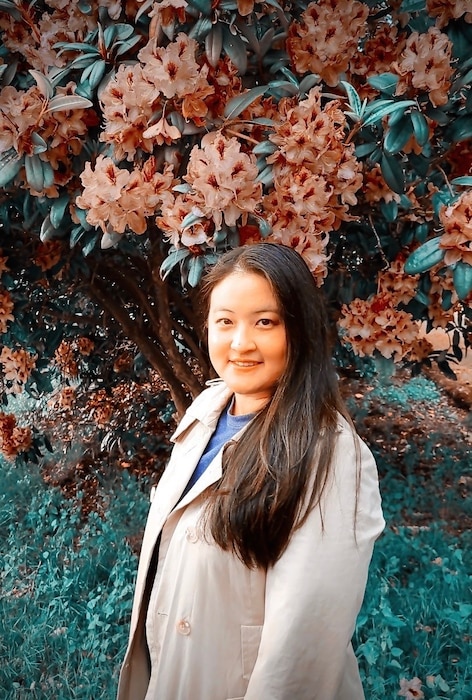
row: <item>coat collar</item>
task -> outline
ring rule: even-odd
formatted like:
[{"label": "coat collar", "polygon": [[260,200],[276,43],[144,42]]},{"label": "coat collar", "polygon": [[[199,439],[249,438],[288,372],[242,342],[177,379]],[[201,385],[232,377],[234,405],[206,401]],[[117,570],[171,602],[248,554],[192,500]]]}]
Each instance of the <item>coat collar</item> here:
[{"label": "coat collar", "polygon": [[197,420],[212,432],[215,428],[222,411],[232,396],[232,392],[221,379],[207,381],[207,387],[193,402],[187,410],[174,433],[170,438],[172,442],[177,441]]}]

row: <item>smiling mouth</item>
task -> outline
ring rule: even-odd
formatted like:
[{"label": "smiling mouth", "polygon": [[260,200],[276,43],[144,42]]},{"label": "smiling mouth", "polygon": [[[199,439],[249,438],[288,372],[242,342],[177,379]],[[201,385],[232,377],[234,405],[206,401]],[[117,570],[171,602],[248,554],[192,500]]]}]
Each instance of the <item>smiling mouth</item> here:
[{"label": "smiling mouth", "polygon": [[259,362],[255,361],[240,361],[234,360],[230,362],[232,363],[230,364],[236,365],[234,366],[245,368],[254,367],[260,364]]}]

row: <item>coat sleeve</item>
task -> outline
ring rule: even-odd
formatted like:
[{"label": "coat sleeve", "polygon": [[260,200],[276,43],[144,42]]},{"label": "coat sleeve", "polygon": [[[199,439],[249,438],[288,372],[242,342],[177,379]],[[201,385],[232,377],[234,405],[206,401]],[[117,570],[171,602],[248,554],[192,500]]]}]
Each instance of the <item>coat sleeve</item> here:
[{"label": "coat sleeve", "polygon": [[[376,465],[370,449],[359,439],[360,458],[357,467],[353,435],[346,426],[339,435],[334,457],[332,479],[323,496],[321,516],[319,507],[313,510],[301,528],[295,531],[285,552],[267,573],[265,599],[265,614],[258,654],[244,700],[336,700],[341,687],[346,681],[347,666],[357,675],[350,642],[364,595],[369,565],[375,540],[384,528]],[[360,467],[360,474],[356,524],[354,533],[354,515],[356,500],[356,473]]]}]

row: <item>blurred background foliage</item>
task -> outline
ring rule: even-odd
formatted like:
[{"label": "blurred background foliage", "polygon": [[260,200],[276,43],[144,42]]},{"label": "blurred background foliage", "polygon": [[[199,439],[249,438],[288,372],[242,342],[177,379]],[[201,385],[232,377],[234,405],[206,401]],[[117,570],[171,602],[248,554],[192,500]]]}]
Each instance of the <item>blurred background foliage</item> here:
[{"label": "blurred background foliage", "polygon": [[[366,380],[356,380],[353,394],[349,388],[349,406],[359,431],[371,443],[379,468],[387,528],[376,545],[364,603],[356,628],[355,642],[367,700],[397,697],[402,688],[412,692],[402,697],[432,700],[469,700],[472,677],[469,649],[472,615],[470,579],[472,543],[470,448],[458,411],[434,382],[421,376],[387,383],[375,373]],[[78,489],[72,490],[73,477],[55,469],[56,483],[46,482],[39,466],[1,460],[0,524],[1,587],[0,642],[0,687],[2,699],[112,700],[115,696],[119,670],[126,646],[138,552],[149,501],[150,486],[157,477],[154,467],[144,474],[110,465],[105,454],[95,457],[92,484],[84,471]],[[435,419],[425,419],[432,409]]]},{"label": "blurred background foliage", "polygon": [[[157,409],[167,421],[174,407],[179,415],[210,375],[195,297],[203,270],[229,247],[268,239],[293,247],[303,255],[327,295],[340,339],[337,356],[340,368],[353,366],[356,357],[377,357],[419,368],[434,363],[450,375],[469,347],[472,279],[472,90],[472,14],[466,3],[431,0],[276,2],[185,0],[93,0],[89,2],[0,0],[0,312],[0,371],[5,409],[0,416],[0,450],[8,457],[36,458],[49,447],[43,436],[17,423],[11,406],[22,391],[71,412],[88,398],[91,413],[101,404],[103,418],[123,410],[113,395],[158,375],[172,400],[132,418],[133,428],[143,439]],[[436,327],[448,331],[449,347],[439,350],[429,341],[428,332]]]}]

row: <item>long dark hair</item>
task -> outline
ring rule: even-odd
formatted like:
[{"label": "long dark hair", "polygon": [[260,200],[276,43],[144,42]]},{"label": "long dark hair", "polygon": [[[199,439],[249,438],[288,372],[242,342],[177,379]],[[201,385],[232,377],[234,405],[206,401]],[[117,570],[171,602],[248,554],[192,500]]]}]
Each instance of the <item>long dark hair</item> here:
[{"label": "long dark hair", "polygon": [[203,523],[220,548],[234,552],[249,567],[268,567],[277,561],[287,546],[292,531],[303,523],[310,511],[318,504],[327,482],[336,437],[339,412],[348,418],[339,390],[336,372],[332,363],[332,336],[325,299],[302,257],[292,249],[275,243],[261,243],[233,249],[222,256],[206,275],[202,289],[203,310],[207,319],[212,291],[218,283],[232,273],[244,272],[262,275],[271,285],[286,329],[288,362],[271,399],[249,424],[241,440],[228,444],[223,456],[223,476],[210,496]]}]

